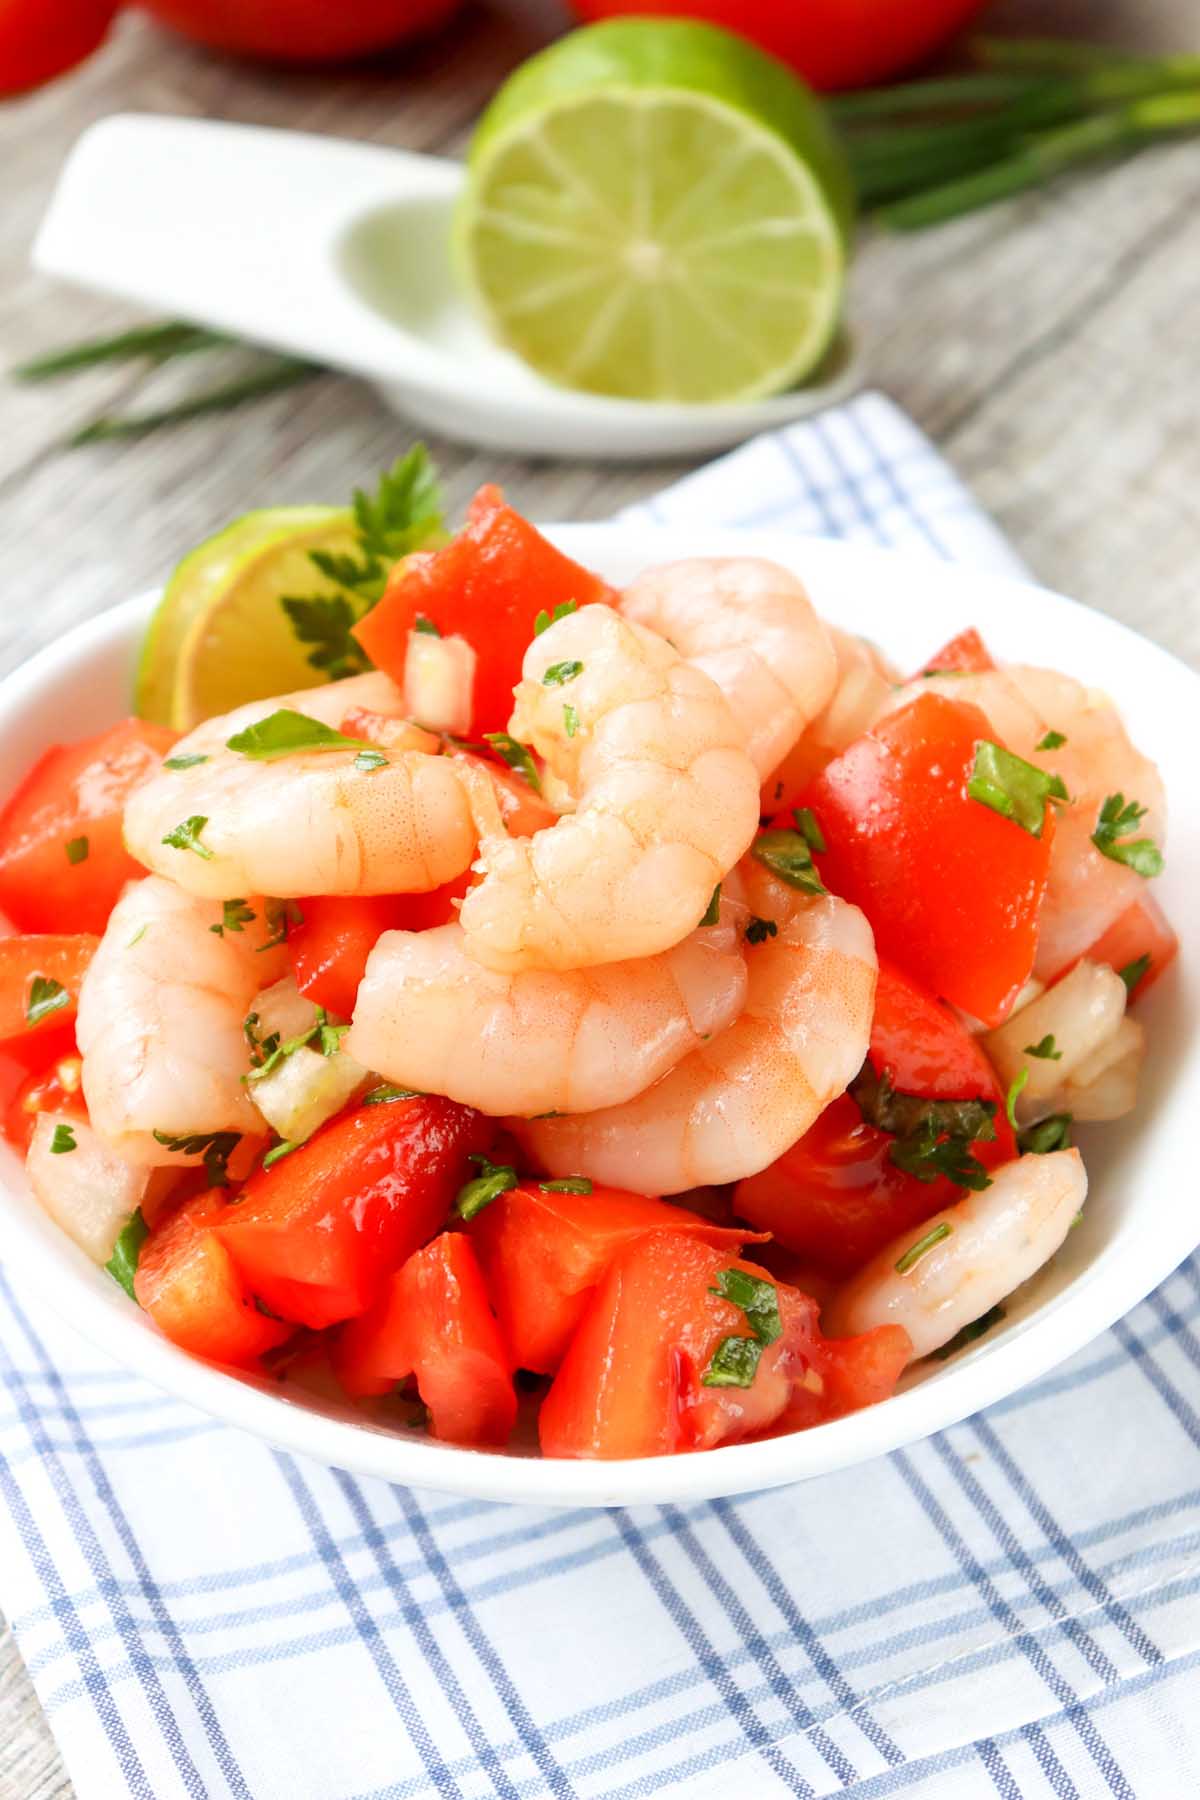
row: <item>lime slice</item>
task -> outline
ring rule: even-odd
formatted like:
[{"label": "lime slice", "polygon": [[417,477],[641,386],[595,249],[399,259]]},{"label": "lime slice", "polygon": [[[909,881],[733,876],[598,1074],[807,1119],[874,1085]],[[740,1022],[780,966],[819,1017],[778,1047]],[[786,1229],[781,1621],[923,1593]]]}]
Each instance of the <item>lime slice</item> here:
[{"label": "lime slice", "polygon": [[283,596],[335,595],[340,591],[309,559],[312,549],[349,554],[358,544],[353,517],[346,509],[311,506],[266,509],[245,515],[192,551],[177,567],[149,626],[136,678],[135,703],[140,716],[182,731],[247,701],[320,684],[328,678],[308,663],[309,649],[299,642],[280,603]]},{"label": "lime slice", "polygon": [[760,397],[800,380],[815,368],[833,338],[841,310],[852,208],[850,179],[844,158],[812,93],[780,63],[733,34],[698,22],[622,17],[571,33],[523,65],[500,90],[477,129],[456,222],[457,249],[470,285],[495,336],[543,375],[563,385],[610,395],[664,402],[730,402]]}]

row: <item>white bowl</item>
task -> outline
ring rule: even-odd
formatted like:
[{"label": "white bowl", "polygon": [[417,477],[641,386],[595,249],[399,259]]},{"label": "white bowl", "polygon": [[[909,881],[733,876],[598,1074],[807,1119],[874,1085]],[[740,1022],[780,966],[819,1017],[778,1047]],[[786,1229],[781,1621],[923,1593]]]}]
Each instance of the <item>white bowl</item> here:
[{"label": "white bowl", "polygon": [[[1083,1145],[1092,1185],[1084,1219],[1049,1267],[1015,1297],[1003,1325],[954,1359],[910,1371],[898,1395],[872,1408],[808,1432],[691,1455],[604,1463],[543,1461],[534,1456],[461,1450],[374,1425],[355,1411],[268,1383],[245,1380],[193,1359],[160,1337],[147,1319],[36,1207],[13,1152],[0,1149],[0,1243],[19,1276],[97,1345],[165,1390],[270,1442],[361,1474],[490,1500],[571,1506],[683,1501],[787,1484],[851,1465],[919,1439],[1020,1388],[1084,1346],[1164,1279],[1200,1240],[1190,1165],[1200,1102],[1200,1041],[1193,1030],[1200,965],[1200,796],[1193,774],[1200,678],[1164,652],[1110,619],[1032,585],[971,573],[918,557],[796,536],[574,524],[550,530],[561,547],[620,584],[645,565],[684,554],[747,553],[771,556],[801,574],[826,618],[876,638],[902,667],[914,667],[958,629],[976,623],[999,658],[1054,665],[1115,695],[1138,744],[1162,766],[1174,814],[1165,875],[1154,886],[1181,936],[1182,956],[1139,1010],[1149,1029],[1150,1049],[1141,1103],[1133,1118],[1086,1133]],[[0,793],[7,793],[48,742],[99,729],[127,711],[136,646],[154,597],[144,595],[77,628],[0,684]]]}]

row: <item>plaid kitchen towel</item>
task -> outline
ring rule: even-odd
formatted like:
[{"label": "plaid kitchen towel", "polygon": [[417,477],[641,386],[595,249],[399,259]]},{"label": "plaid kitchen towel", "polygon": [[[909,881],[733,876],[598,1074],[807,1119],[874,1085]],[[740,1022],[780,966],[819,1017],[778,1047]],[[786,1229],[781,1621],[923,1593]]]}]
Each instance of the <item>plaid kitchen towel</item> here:
[{"label": "plaid kitchen towel", "polygon": [[[81,1799],[198,1800],[636,1800],[774,1800],[775,1796],[919,1794],[937,1800],[1195,1796],[1200,1779],[1200,1261],[1192,1260],[1121,1323],[1050,1377],[933,1439],[876,1462],[794,1488],[730,1501],[607,1512],[526,1510],[437,1497],[309,1465],[210,1421],[93,1352],[8,1278],[0,1288],[0,1595]],[[885,399],[873,395],[745,447],[637,511],[654,519],[761,524],[912,546],[1002,572],[1020,566],[929,444]]]}]

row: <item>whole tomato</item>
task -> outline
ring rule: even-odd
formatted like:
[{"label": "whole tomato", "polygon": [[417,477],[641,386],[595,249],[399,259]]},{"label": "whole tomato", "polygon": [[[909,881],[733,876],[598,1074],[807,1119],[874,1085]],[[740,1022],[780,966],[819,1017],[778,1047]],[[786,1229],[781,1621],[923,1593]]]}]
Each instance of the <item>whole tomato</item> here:
[{"label": "whole tomato", "polygon": [[308,63],[334,62],[364,56],[433,29],[448,20],[461,0],[343,0],[343,4],[330,4],[330,0],[138,0],[145,11],[183,35],[214,49],[283,62]]},{"label": "whole tomato", "polygon": [[574,11],[586,21],[646,12],[695,18],[734,30],[791,65],[817,89],[828,90],[858,87],[881,82],[925,58],[980,10],[987,0],[653,0],[571,0]]},{"label": "whole tomato", "polygon": [[103,40],[118,9],[119,0],[0,0],[0,95],[9,95],[32,89],[75,66],[93,52]]}]

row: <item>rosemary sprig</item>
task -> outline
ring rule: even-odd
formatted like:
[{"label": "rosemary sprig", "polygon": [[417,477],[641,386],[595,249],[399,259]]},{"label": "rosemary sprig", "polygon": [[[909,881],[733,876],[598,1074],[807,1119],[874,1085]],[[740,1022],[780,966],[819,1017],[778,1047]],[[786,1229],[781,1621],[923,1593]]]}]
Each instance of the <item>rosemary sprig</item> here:
[{"label": "rosemary sprig", "polygon": [[102,416],[72,435],[68,442],[72,448],[107,441],[141,437],[161,428],[203,415],[228,411],[252,401],[308,381],[327,372],[318,365],[286,357],[258,372],[200,393],[160,410],[127,416]]},{"label": "rosemary sprig", "polygon": [[27,383],[34,383],[102,364],[145,358],[160,362],[175,356],[196,353],[228,345],[232,341],[217,331],[176,321],[168,321],[131,329],[115,335],[81,341],[35,358],[11,370],[12,378]]}]

